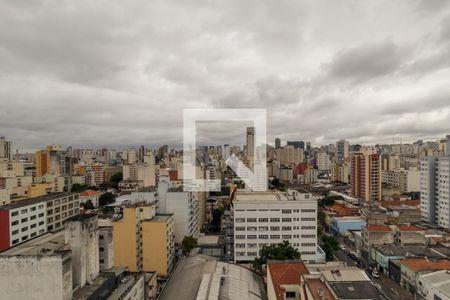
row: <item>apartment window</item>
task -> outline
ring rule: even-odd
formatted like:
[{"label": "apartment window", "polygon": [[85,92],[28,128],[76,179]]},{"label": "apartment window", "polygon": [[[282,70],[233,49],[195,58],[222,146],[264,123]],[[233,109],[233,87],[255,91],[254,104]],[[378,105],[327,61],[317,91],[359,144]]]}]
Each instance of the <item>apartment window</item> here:
[{"label": "apartment window", "polygon": [[28,209],[22,209],[21,212],[21,214],[24,214],[28,212]]},{"label": "apartment window", "polygon": [[48,215],[53,214],[53,209],[49,209],[48,211],[47,209],[47,213]]},{"label": "apartment window", "polygon": [[247,235],[247,239],[257,239],[257,235]]},{"label": "apartment window", "polygon": [[304,230],[313,230],[317,228],[314,226],[301,226],[301,229]]},{"label": "apartment window", "polygon": [[30,234],[31,239],[32,238],[36,236],[37,234],[38,233],[34,232]]},{"label": "apartment window", "polygon": [[292,213],[291,209],[282,209],[282,214],[291,214]]},{"label": "apartment window", "polygon": [[305,247],[309,247],[316,246],[316,244],[314,243],[302,243],[301,246]]},{"label": "apartment window", "polygon": [[45,231],[46,230],[42,229],[39,231],[39,234],[43,234]]},{"label": "apartment window", "polygon": [[13,226],[18,225],[19,221],[17,219],[15,222],[14,220],[11,224],[11,226]]},{"label": "apartment window", "polygon": [[301,209],[301,212],[304,213],[314,213],[317,211],[314,209]]},{"label": "apartment window", "polygon": [[38,206],[38,209],[43,209],[44,207],[44,205],[42,204]]},{"label": "apartment window", "polygon": [[30,227],[31,228],[35,228],[37,226],[36,222],[35,224],[31,224]]},{"label": "apartment window", "polygon": [[236,229],[236,231],[245,231],[245,226],[237,226]]},{"label": "apartment window", "polygon": [[12,230],[12,235],[15,235],[19,233],[19,230],[14,230],[13,232]]},{"label": "apartment window", "polygon": [[15,212],[11,212],[11,216],[14,217],[14,216],[18,216],[19,212],[18,214],[18,211],[13,211]]},{"label": "apartment window", "polygon": [[24,241],[28,239],[28,235],[24,236],[23,236],[21,240]]},{"label": "apartment window", "polygon": [[256,231],[257,229],[257,227],[255,226],[247,226],[247,230],[250,231]]},{"label": "apartment window", "polygon": [[40,213],[38,216],[39,218],[40,216],[40,218],[44,216],[44,213]]},{"label": "apartment window", "polygon": [[12,243],[13,245],[18,243],[19,241],[19,239],[16,239],[12,241]]},{"label": "apartment window", "polygon": [[270,218],[270,222],[280,222],[280,218]]},{"label": "apartment window", "polygon": [[279,231],[280,230],[280,226],[271,226],[270,229],[272,231]]},{"label": "apartment window", "polygon": [[259,235],[259,239],[268,239],[268,235]]},{"label": "apartment window", "polygon": [[247,246],[249,248],[257,248],[257,244],[255,243],[248,243]]},{"label": "apartment window", "polygon": [[47,207],[52,207],[53,206],[53,202],[52,201],[48,201],[50,202],[47,202]]},{"label": "apartment window", "polygon": [[32,207],[31,206],[30,211],[36,211],[36,207]]},{"label": "apartment window", "polygon": [[292,227],[290,226],[282,226],[282,230],[285,231],[292,230]]},{"label": "apartment window", "polygon": [[104,263],[104,259],[100,259],[99,261],[102,265]]},{"label": "apartment window", "polygon": [[257,256],[257,252],[251,251],[253,252],[247,252],[247,256]]},{"label": "apartment window", "polygon": [[282,239],[291,239],[292,237],[292,235],[282,235]]},{"label": "apartment window", "polygon": [[236,248],[245,248],[245,244],[243,243],[237,243],[236,246]]},{"label": "apartment window", "polygon": [[280,239],[280,235],[270,235],[270,238],[273,239]]},{"label": "apartment window", "polygon": [[314,255],[317,253],[313,251],[304,251],[300,253],[303,255]]},{"label": "apartment window", "polygon": [[60,204],[60,200],[58,199],[59,200],[55,200],[55,205],[59,205]]},{"label": "apartment window", "polygon": [[21,223],[24,223],[28,221],[28,218],[23,218],[21,221]]},{"label": "apartment window", "polygon": [[317,219],[313,218],[301,218],[301,221],[314,221]]},{"label": "apartment window", "polygon": [[259,226],[259,231],[268,231],[269,229],[269,227],[267,226]]},{"label": "apartment window", "polygon": [[267,222],[270,220],[267,218],[259,218],[259,222]]},{"label": "apartment window", "polygon": [[104,248],[103,247],[99,247],[99,251],[102,252],[104,252]]},{"label": "apartment window", "polygon": [[247,218],[247,222],[257,222],[257,219],[255,218]]},{"label": "apartment window", "polygon": [[35,220],[36,219],[36,215],[32,215],[31,217],[30,215],[30,220]]},{"label": "apartment window", "polygon": [[38,226],[44,225],[44,221],[40,221],[38,225],[40,225]]},{"label": "apartment window", "polygon": [[282,218],[282,222],[292,222],[292,218]]},{"label": "apartment window", "polygon": [[22,228],[21,231],[22,232],[24,232],[28,230],[28,226],[26,226]]},{"label": "apartment window", "polygon": [[236,239],[245,239],[245,235],[236,235]]}]

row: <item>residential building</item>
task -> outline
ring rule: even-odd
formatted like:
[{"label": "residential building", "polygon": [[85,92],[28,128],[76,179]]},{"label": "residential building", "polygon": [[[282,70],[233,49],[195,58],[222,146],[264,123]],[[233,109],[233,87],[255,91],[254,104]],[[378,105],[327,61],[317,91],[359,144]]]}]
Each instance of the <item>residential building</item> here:
[{"label": "residential building", "polygon": [[11,142],[7,140],[6,139],[5,137],[1,136],[0,137],[0,159],[4,159],[8,160],[8,161],[12,159],[11,144]]},{"label": "residential building", "polygon": [[395,188],[399,193],[403,193],[416,191],[420,191],[420,171],[414,170],[395,169],[391,170],[385,170],[381,171],[382,183],[389,187]]},{"label": "residential building", "polygon": [[337,181],[345,183],[350,183],[350,173],[351,167],[350,169],[350,164],[346,162],[342,163],[331,163],[330,167],[331,171],[331,181]]},{"label": "residential building", "polygon": [[424,274],[419,276],[418,292],[424,299],[429,300],[434,300],[438,299],[445,300],[450,300],[450,270],[440,270],[432,273]]},{"label": "residential building", "polygon": [[277,149],[281,148],[281,139],[279,138],[275,138],[275,149]]},{"label": "residential building", "polygon": [[336,236],[339,235],[344,235],[347,231],[354,230],[361,230],[362,227],[366,225],[366,221],[362,218],[359,216],[344,216],[340,217],[332,217],[331,219],[330,230],[332,234]]},{"label": "residential building", "polygon": [[381,200],[381,174],[380,155],[374,150],[364,150],[366,151],[355,153],[353,154],[351,160],[351,191],[353,196],[362,199],[367,203],[372,203]]},{"label": "residential building", "polygon": [[303,292],[301,288],[302,274],[309,274],[309,272],[302,261],[267,261],[267,290],[268,300],[302,299]]},{"label": "residential building", "polygon": [[161,276],[167,276],[173,266],[174,254],[174,222],[173,215],[169,214],[156,214],[156,206],[154,205],[141,203],[123,208],[123,215],[120,219],[113,221],[114,257],[114,265],[118,267],[127,267],[130,272],[151,272],[155,271]]},{"label": "residential building", "polygon": [[404,288],[412,293],[415,293],[419,292],[419,286],[420,276],[424,274],[436,271],[445,270],[450,270],[450,260],[446,259],[436,260],[430,260],[426,258],[407,258],[400,261],[401,265],[401,280],[400,284],[402,288]]},{"label": "residential building", "polygon": [[275,192],[237,192],[233,201],[234,209],[234,262],[238,263],[245,262],[252,262],[258,255],[259,251],[263,246],[287,241],[295,248],[300,251],[304,261],[315,261],[323,259],[323,255],[322,251],[317,244],[317,201],[308,193],[303,194],[293,190],[289,190],[285,193]]},{"label": "residential building", "polygon": [[48,233],[0,253],[0,287],[2,292],[2,298],[10,300],[19,300],[32,298],[39,299],[54,299],[71,300],[73,294],[72,271],[72,254],[70,250],[64,249],[65,243],[64,230],[56,234]]},{"label": "residential building", "polygon": [[336,142],[336,151],[335,155],[337,162],[343,162],[349,158],[349,142],[345,140],[340,140]]},{"label": "residential building", "polygon": [[443,156],[439,157],[435,156],[430,156],[422,159],[420,163],[420,180],[421,202],[422,220],[439,226],[445,228],[450,229],[450,156]]},{"label": "residential building", "polygon": [[43,234],[49,231],[53,231],[62,228],[69,218],[79,214],[79,198],[78,194],[64,193],[56,193],[20,201],[12,204],[6,205],[0,207],[0,251]]},{"label": "residential building", "polygon": [[330,160],[329,156],[326,152],[322,151],[317,154],[317,166],[319,171],[329,171],[330,169]]},{"label": "residential building", "polygon": [[143,186],[156,186],[157,184],[156,177],[157,173],[157,169],[156,165],[152,164],[142,163],[135,163],[127,165],[123,165],[123,180],[131,180],[142,181]]},{"label": "residential building", "polygon": [[99,244],[98,242],[99,250],[99,267],[100,271],[108,270],[114,266],[114,258],[113,235],[113,227],[111,219],[98,219],[98,229],[99,233],[98,238]]},{"label": "residential building", "polygon": [[247,157],[254,157],[255,155],[255,127],[247,127],[246,132],[246,141]]},{"label": "residential building", "polygon": [[79,196],[80,204],[83,203],[90,202],[93,206],[94,208],[99,207],[99,201],[100,197],[103,193],[99,191],[89,190],[85,190],[87,191],[80,192]]}]

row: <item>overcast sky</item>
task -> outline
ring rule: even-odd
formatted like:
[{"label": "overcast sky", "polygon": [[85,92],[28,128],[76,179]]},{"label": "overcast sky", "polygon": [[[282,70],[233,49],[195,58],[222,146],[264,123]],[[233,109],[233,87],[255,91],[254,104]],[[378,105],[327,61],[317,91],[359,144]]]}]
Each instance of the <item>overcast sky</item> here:
[{"label": "overcast sky", "polygon": [[[419,139],[436,139],[450,133],[450,0],[373,1],[355,0],[342,1],[228,0],[132,1],[60,0],[48,1],[0,0],[0,132],[21,149],[36,149],[51,143],[80,146],[113,146],[169,144],[182,144],[182,108],[223,107],[268,108],[268,141],[278,136],[285,140],[310,140],[313,144],[330,143],[341,138],[363,143],[392,142],[393,137],[402,137],[404,142]],[[237,138],[234,131],[228,143],[232,144]]]}]

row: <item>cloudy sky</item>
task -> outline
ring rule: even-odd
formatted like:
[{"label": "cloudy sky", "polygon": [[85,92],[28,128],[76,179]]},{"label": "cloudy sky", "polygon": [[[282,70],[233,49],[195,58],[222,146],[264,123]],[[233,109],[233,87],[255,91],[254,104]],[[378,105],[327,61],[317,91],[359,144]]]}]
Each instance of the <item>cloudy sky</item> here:
[{"label": "cloudy sky", "polygon": [[395,136],[409,142],[419,138],[434,139],[450,133],[450,0],[375,1],[361,0],[334,1],[306,0],[238,0],[122,1],[72,0],[14,1],[0,0],[0,132],[21,149],[36,149],[50,143],[80,146],[113,146],[169,144],[182,144],[182,108],[222,107],[231,108],[266,108],[268,113],[268,140],[278,136],[285,140],[310,140],[314,144],[329,143],[341,138],[364,143],[391,142]]}]

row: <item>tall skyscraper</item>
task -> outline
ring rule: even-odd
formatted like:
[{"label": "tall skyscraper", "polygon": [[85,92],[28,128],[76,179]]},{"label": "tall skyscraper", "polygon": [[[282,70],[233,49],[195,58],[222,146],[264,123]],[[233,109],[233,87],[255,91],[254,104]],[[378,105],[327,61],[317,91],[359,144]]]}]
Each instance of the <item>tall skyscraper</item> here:
[{"label": "tall skyscraper", "polygon": [[443,156],[439,157],[435,156],[424,157],[420,162],[420,180],[421,206],[422,220],[434,224],[436,224],[444,228],[450,229],[450,207],[449,203],[450,199],[450,156]]},{"label": "tall skyscraper", "polygon": [[295,148],[299,148],[305,150],[305,142],[303,141],[287,141],[287,145],[289,146],[293,146]]},{"label": "tall skyscraper", "polygon": [[365,200],[365,202],[372,202],[381,200],[381,162],[380,155],[373,150],[365,150],[361,152],[353,154],[351,161],[351,190],[353,196]]},{"label": "tall skyscraper", "polygon": [[277,149],[281,148],[281,139],[280,138],[276,138],[275,141],[275,148]]},{"label": "tall skyscraper", "polygon": [[0,159],[6,159],[11,160],[12,153],[11,152],[11,142],[6,140],[5,137],[1,136],[0,137]]},{"label": "tall skyscraper", "polygon": [[255,151],[255,128],[253,127],[247,127],[246,134],[246,141],[247,157],[254,157]]},{"label": "tall skyscraper", "polygon": [[349,158],[349,142],[343,139],[336,142],[336,158],[338,162],[342,162]]}]

